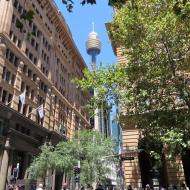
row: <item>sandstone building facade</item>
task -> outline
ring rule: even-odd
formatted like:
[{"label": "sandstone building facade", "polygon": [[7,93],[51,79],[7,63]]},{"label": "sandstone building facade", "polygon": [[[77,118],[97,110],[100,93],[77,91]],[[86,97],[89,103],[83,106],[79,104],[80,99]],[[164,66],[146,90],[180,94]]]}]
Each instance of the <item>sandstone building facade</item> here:
[{"label": "sandstone building facade", "polygon": [[[52,0],[1,0],[0,3],[0,185],[0,190],[4,190],[15,167],[19,162],[20,168],[18,179],[23,180],[22,183],[26,185],[28,182],[26,169],[29,165],[33,156],[39,153],[38,147],[46,141],[50,141],[56,144],[59,140],[70,138],[75,130],[82,128],[90,128],[88,112],[84,109],[84,105],[90,94],[80,92],[71,81],[76,77],[82,78],[83,74],[82,72],[86,67],[84,61],[79,52],[72,38],[72,35],[63,17]],[[55,174],[54,189],[60,189],[61,184],[63,183],[61,174]],[[40,118],[36,109],[43,104],[44,110],[44,117]],[[18,96],[25,91],[26,93],[26,102],[23,106]],[[34,12],[34,19],[25,19],[25,17]]]}]

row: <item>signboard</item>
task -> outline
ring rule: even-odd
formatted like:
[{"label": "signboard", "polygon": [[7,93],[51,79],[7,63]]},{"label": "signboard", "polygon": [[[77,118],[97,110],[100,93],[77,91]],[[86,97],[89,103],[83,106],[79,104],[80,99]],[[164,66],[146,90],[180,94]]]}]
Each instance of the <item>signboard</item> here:
[{"label": "signboard", "polygon": [[122,157],[121,159],[122,161],[129,160],[134,160],[135,158],[131,156],[129,157]]}]

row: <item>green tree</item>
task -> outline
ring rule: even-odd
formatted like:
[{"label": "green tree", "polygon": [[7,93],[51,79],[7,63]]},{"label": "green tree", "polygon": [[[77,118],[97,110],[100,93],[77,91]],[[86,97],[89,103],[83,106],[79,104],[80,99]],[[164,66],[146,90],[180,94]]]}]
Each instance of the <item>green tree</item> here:
[{"label": "green tree", "polygon": [[[143,1],[137,0],[128,0],[124,6],[116,11],[113,21],[110,25],[110,34],[113,44],[123,49],[123,54],[127,59],[126,63],[121,65],[109,66],[106,68],[100,67],[94,74],[86,70],[84,78],[76,82],[81,89],[86,90],[90,88],[96,89],[97,96],[93,97],[88,107],[92,108],[96,107],[101,103],[102,99],[106,99],[112,103],[118,103],[125,111],[125,115],[120,114],[120,120],[121,124],[134,123],[142,132],[144,136],[154,142],[155,146],[148,146],[145,148],[157,158],[162,154],[163,150],[167,150],[167,156],[172,159],[186,150],[190,145],[190,98],[189,77],[187,73],[190,61],[190,25],[189,21],[190,13],[190,2],[182,0],[147,0]],[[155,147],[160,147],[157,152],[152,152]]]},{"label": "green tree", "polygon": [[109,165],[115,163],[116,163],[117,159],[114,153],[115,144],[112,138],[105,138],[104,136],[97,132],[89,130],[80,130],[74,135],[72,139],[65,141],[60,142],[55,146],[50,145],[46,145],[42,146],[41,150],[41,154],[34,159],[29,169],[30,175],[34,178],[42,177],[46,176],[47,170],[54,170],[58,171],[65,172],[70,176],[73,176],[73,172],[74,166],[77,166],[77,161],[80,160],[81,168],[80,178],[82,184],[91,184],[94,182],[101,183],[105,182],[106,178],[106,174],[110,171]]}]

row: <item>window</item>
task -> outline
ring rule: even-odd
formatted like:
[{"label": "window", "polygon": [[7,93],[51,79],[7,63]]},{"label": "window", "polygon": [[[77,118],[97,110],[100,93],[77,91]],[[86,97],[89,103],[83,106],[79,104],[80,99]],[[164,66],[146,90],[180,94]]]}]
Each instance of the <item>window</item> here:
[{"label": "window", "polygon": [[25,84],[22,80],[21,87],[21,91],[22,93],[25,89]]},{"label": "window", "polygon": [[11,74],[9,70],[8,72],[7,70],[5,79],[8,83],[10,80],[10,74]]},{"label": "window", "polygon": [[18,11],[21,15],[23,13],[23,9],[21,5],[19,5],[18,7]]},{"label": "window", "polygon": [[33,55],[30,51],[29,56],[29,58],[32,62],[33,58]]},{"label": "window", "polygon": [[18,3],[18,2],[19,1],[15,0],[13,6],[14,4],[14,6],[17,10]]},{"label": "window", "polygon": [[26,96],[28,96],[29,98],[30,88],[27,84],[26,87]]},{"label": "window", "polygon": [[29,51],[26,47],[25,53],[28,57]]},{"label": "window", "polygon": [[21,101],[19,101],[18,106],[18,112],[22,112],[21,111],[22,104]]},{"label": "window", "polygon": [[2,98],[2,102],[5,103],[6,103],[7,91],[3,90]]},{"label": "window", "polygon": [[35,41],[32,37],[31,42],[32,47],[34,47]]},{"label": "window", "polygon": [[27,65],[24,65],[23,68],[23,72],[26,73],[27,71]]},{"label": "window", "polygon": [[[29,113],[33,112],[32,111],[32,107],[29,107]],[[27,117],[31,118],[31,114]],[[27,132],[28,133],[28,129]],[[28,135],[29,134],[27,134],[27,135]]]},{"label": "window", "polygon": [[33,23],[33,31],[32,31],[35,36],[36,36],[36,33],[37,29],[35,25]]},{"label": "window", "polygon": [[2,79],[5,79],[6,69],[6,67],[3,67]]},{"label": "window", "polygon": [[9,34],[10,39],[12,39],[13,33],[11,30]]},{"label": "window", "polygon": [[34,90],[31,90],[31,100],[34,100]]},{"label": "window", "polygon": [[38,43],[36,43],[35,48],[36,51],[38,51],[38,47],[39,47]]},{"label": "window", "polygon": [[27,110],[28,106],[27,104],[24,104],[23,109],[23,114],[26,115],[27,114]]},{"label": "window", "polygon": [[48,89],[47,85],[44,85],[44,92],[47,93],[47,89]]},{"label": "window", "polygon": [[37,32],[37,36],[39,39],[40,35],[41,35],[39,29]]},{"label": "window", "polygon": [[17,37],[15,35],[13,38],[13,42],[16,43],[17,41]]},{"label": "window", "polygon": [[15,79],[15,75],[12,75],[11,80],[11,85],[14,86]]},{"label": "window", "polygon": [[20,49],[22,45],[21,40],[18,40],[17,45]]},{"label": "window", "polygon": [[33,81],[35,82],[37,77],[36,74],[33,74]]},{"label": "window", "polygon": [[33,63],[36,65],[37,63],[37,58],[34,57]]},{"label": "window", "polygon": [[[11,102],[13,96],[14,95],[10,94],[8,96],[8,102]],[[9,103],[9,105],[10,105],[10,104]]]},{"label": "window", "polygon": [[15,56],[14,62],[14,66],[17,67],[18,67],[19,63],[19,58]]},{"label": "window", "polygon": [[31,78],[32,74],[32,70],[30,69],[28,69],[28,77]]},{"label": "window", "polygon": [[31,20],[29,20],[29,26],[32,27],[32,23],[33,24]]},{"label": "window", "polygon": [[9,60],[12,64],[14,60],[14,55],[11,51],[10,53],[9,56]]}]

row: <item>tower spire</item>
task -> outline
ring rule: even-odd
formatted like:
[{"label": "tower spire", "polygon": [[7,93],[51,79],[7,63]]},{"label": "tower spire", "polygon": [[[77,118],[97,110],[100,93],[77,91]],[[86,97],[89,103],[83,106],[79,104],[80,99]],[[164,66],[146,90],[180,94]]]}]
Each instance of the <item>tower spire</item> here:
[{"label": "tower spire", "polygon": [[92,31],[94,32],[94,27],[95,23],[93,21],[92,23],[92,28],[93,30]]}]

